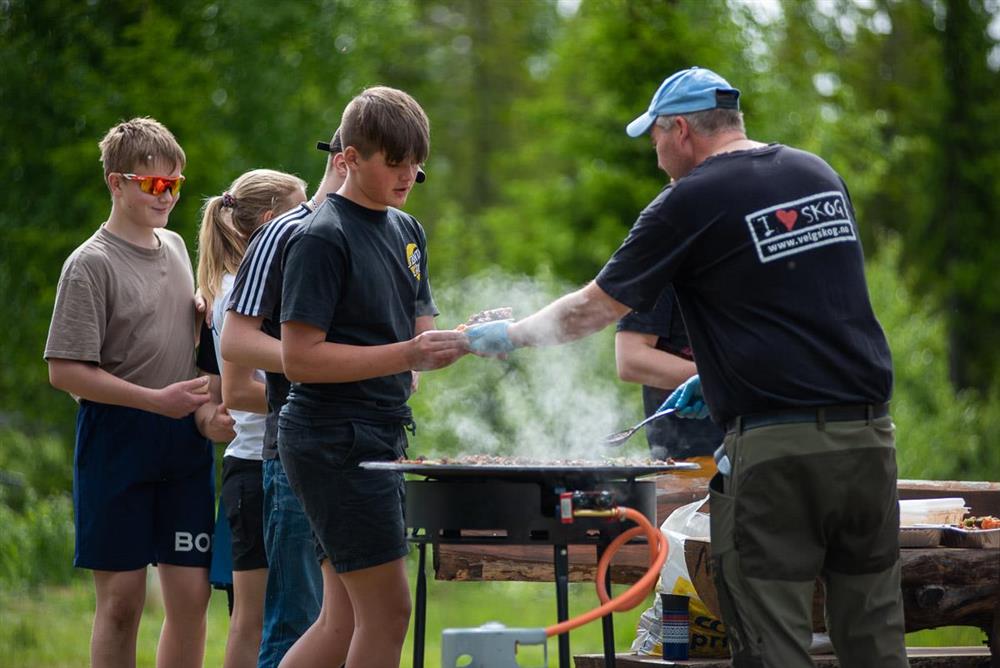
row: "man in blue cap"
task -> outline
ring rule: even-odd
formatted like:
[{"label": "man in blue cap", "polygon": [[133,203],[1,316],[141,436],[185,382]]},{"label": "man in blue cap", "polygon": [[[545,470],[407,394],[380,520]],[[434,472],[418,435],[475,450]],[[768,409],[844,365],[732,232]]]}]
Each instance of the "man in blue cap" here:
[{"label": "man in blue cap", "polygon": [[892,385],[891,351],[870,304],[853,206],[843,180],[820,157],[778,144],[767,145],[747,139],[739,106],[739,91],[711,70],[690,67],[665,79],[645,112],[627,126],[629,136],[650,135],[660,168],[675,180],[642,211],[625,240],[593,282],[520,321],[487,323],[466,329],[470,350],[481,355],[503,356],[522,346],[552,345],[590,335],[632,311],[650,311],[666,284],[674,285],[700,373],[678,388],[663,404],[691,417],[709,413],[725,429],[724,452],[728,458],[711,484],[712,546],[717,589],[737,668],[790,668],[810,666],[811,601],[816,577],[825,579],[828,628],[841,665],[857,668],[904,668],[906,662],[900,582],[894,429],[887,407]]}]

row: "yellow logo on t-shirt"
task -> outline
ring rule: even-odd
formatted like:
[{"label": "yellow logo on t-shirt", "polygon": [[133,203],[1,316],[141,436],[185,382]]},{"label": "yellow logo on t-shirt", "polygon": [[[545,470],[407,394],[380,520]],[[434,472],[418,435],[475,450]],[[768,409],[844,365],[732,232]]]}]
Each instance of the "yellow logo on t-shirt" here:
[{"label": "yellow logo on t-shirt", "polygon": [[408,267],[418,281],[421,279],[420,267],[421,253],[419,249],[415,243],[409,243],[406,247],[406,256]]}]

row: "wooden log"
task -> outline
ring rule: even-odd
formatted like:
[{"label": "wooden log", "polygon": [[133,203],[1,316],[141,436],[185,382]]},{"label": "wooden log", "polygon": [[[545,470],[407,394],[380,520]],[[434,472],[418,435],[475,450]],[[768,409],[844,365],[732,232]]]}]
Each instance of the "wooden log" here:
[{"label": "wooden log", "polygon": [[[906,632],[952,625],[976,626],[985,629],[991,629],[1000,603],[1000,554],[995,550],[946,548],[901,549],[901,566]],[[709,542],[690,539],[685,544],[685,555],[689,572],[696,590],[708,609],[717,616],[721,616],[714,582],[711,571],[710,546]],[[813,599],[813,628],[817,631],[824,631],[822,587],[818,585]]]},{"label": "wooden log", "polygon": [[[554,554],[552,546],[490,546],[486,548],[476,545],[443,545],[434,547],[433,560],[436,579],[443,580],[474,581],[478,580],[546,582],[554,582]],[[617,553],[611,568],[611,578],[613,583],[630,584],[638,580],[646,572],[648,561],[648,547],[644,545],[626,545]],[[570,582],[593,582],[596,576],[597,557],[595,546],[569,546],[570,572]]]}]

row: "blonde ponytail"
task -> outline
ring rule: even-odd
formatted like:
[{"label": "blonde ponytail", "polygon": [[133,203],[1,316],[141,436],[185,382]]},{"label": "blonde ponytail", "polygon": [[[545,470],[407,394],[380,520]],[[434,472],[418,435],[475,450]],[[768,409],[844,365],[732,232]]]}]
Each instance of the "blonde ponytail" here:
[{"label": "blonde ponytail", "polygon": [[251,170],[237,178],[223,195],[209,198],[205,201],[198,243],[199,250],[197,276],[199,286],[210,310],[219,291],[224,273],[236,273],[248,245],[249,237],[255,230],[273,217],[285,212],[305,200],[305,181],[293,175],[268,169]]}]

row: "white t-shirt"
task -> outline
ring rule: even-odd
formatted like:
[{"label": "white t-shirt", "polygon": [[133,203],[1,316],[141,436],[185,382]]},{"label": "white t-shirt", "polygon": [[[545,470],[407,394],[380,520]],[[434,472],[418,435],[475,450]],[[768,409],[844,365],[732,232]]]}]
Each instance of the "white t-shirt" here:
[{"label": "white t-shirt", "polygon": [[[234,418],[236,438],[227,445],[224,455],[249,460],[261,460],[266,417],[262,414],[235,410],[230,410],[230,415]],[[235,274],[224,274],[219,292],[214,302],[212,312],[212,332],[216,355],[220,373],[223,366],[220,340],[230,294],[234,286]],[[257,369],[253,376],[263,384],[265,380],[264,371]]]}]

